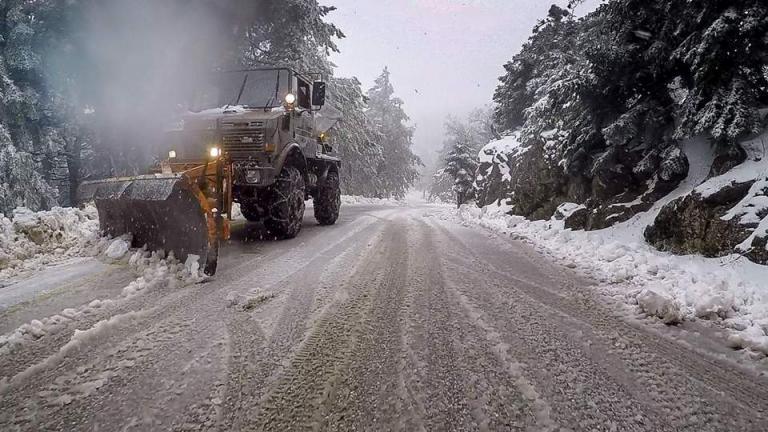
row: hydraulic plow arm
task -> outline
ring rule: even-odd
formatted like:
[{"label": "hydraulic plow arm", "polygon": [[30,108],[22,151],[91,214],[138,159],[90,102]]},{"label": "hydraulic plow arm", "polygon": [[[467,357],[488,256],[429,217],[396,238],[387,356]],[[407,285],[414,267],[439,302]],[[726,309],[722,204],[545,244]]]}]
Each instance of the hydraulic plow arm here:
[{"label": "hydraulic plow arm", "polygon": [[185,262],[191,255],[198,256],[206,274],[213,275],[216,270],[220,240],[229,239],[232,201],[232,166],[226,158],[221,157],[213,161],[191,161],[179,163],[163,162],[156,173],[131,177],[114,178],[83,183],[78,192],[80,202],[93,201],[97,207],[102,231],[111,236],[131,234],[133,247],[147,246],[151,250],[162,250]]}]

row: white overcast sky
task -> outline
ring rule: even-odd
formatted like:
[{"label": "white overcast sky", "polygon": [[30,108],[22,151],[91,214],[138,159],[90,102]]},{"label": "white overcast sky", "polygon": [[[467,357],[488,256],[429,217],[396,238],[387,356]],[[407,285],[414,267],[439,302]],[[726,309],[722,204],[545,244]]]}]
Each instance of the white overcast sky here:
[{"label": "white overcast sky", "polygon": [[[538,20],[545,17],[551,4],[566,5],[568,0],[320,0],[323,4],[336,6],[338,10],[331,13],[327,19],[340,27],[347,37],[338,42],[341,53],[331,56],[337,67],[336,76],[357,76],[367,90],[386,65],[390,69],[397,96],[405,100],[405,108],[416,128],[415,151],[426,159],[431,159],[429,153],[441,146],[444,120],[448,114],[464,115],[473,108],[489,105],[499,76],[503,74],[503,64],[518,52]],[[576,10],[577,15],[583,15],[597,7],[601,0],[588,0]]]}]

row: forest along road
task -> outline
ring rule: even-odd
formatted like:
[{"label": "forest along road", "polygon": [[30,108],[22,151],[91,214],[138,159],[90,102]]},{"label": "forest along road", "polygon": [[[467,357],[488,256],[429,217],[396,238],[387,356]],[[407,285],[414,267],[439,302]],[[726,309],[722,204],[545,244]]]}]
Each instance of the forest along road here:
[{"label": "forest along road", "polygon": [[[401,206],[346,206],[336,226],[318,227],[308,210],[304,229],[296,240],[262,242],[259,225],[238,223],[231,242],[223,249],[219,271],[213,281],[181,287],[163,286],[69,321],[61,331],[19,345],[11,352],[0,353],[0,431],[49,431],[214,430],[218,431],[373,430],[668,431],[768,431],[768,380],[716,356],[667,337],[653,327],[632,321],[599,297],[591,283],[576,276],[517,241],[462,226],[438,216],[449,210],[425,205]],[[56,292],[17,304],[0,313],[0,326],[5,333],[36,316],[49,316],[75,304],[117,293],[128,283],[125,268],[94,265],[87,277],[76,271]]]}]

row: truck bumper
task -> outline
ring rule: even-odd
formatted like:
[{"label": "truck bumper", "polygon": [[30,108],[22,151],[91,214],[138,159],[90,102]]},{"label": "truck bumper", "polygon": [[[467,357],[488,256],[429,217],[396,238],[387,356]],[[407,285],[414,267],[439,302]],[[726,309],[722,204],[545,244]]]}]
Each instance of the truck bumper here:
[{"label": "truck bumper", "polygon": [[263,167],[251,162],[233,162],[233,171],[234,177],[233,182],[235,186],[246,187],[257,187],[257,188],[270,186],[274,183],[277,173],[274,167]]}]

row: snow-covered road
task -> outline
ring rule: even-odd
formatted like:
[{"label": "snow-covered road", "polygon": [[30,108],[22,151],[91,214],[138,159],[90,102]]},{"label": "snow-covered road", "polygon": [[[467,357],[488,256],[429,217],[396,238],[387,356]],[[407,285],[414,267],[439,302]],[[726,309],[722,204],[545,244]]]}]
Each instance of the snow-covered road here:
[{"label": "snow-covered road", "polygon": [[141,430],[335,430],[740,431],[768,431],[768,378],[731,361],[728,352],[692,323],[674,330],[637,320],[598,296],[590,283],[538,254],[524,243],[434,216],[448,210],[423,204],[396,206],[358,204],[346,206],[336,226],[317,227],[309,210],[302,233],[293,241],[262,241],[259,226],[240,223],[234,228],[232,241],[223,249],[216,278],[200,284],[152,283],[126,292],[130,271],[126,265],[95,264],[90,272],[82,261],[63,265],[78,266],[59,287],[50,287],[50,273],[42,272],[46,290],[22,289],[14,283],[0,290],[14,290],[15,304],[0,311],[0,328],[7,333],[20,325],[65,311],[56,332],[44,332],[0,352],[0,430],[122,431]]}]

